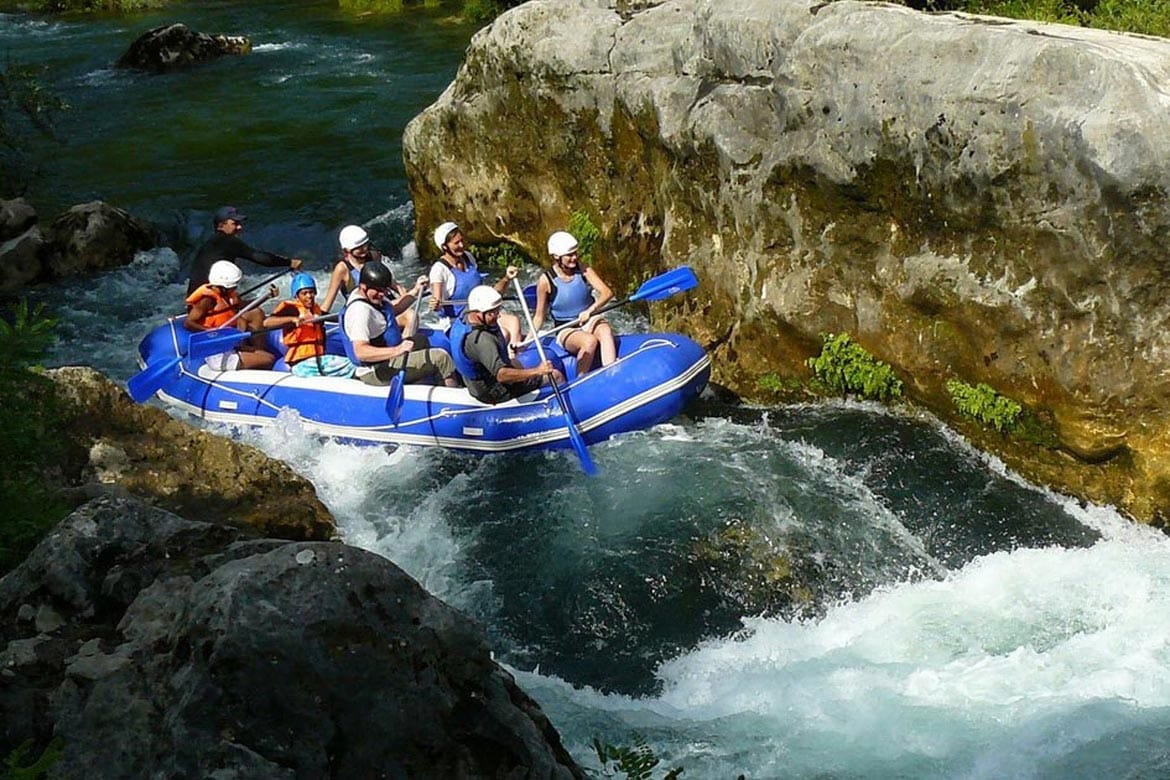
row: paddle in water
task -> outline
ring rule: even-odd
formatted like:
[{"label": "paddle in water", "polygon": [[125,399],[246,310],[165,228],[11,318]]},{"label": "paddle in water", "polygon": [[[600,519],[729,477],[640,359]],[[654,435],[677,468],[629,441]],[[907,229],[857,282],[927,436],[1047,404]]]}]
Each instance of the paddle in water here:
[{"label": "paddle in water", "polygon": [[[586,474],[593,476],[597,474],[598,470],[589,453],[588,448],[576,425],[569,407],[564,398],[558,383],[550,378],[550,382],[564,418],[572,446],[575,451]],[[513,281],[527,321],[530,331],[536,332],[530,309],[518,279],[513,278]],[[542,344],[537,339],[536,344],[542,364],[547,360]]]}]

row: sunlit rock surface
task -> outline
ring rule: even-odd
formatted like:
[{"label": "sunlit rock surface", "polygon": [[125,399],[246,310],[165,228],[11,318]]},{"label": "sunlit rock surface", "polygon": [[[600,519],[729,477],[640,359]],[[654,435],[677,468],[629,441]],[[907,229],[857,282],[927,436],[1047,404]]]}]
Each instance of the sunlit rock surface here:
[{"label": "sunlit rock surface", "polygon": [[332,515],[317,497],[313,485],[282,462],[269,457],[256,448],[175,420],[159,408],[134,403],[123,389],[92,368],[66,367],[48,372],[66,396],[67,427],[83,455],[79,480],[117,486],[189,519],[248,525],[264,535],[301,540],[328,540],[336,534]]},{"label": "sunlit rock surface", "polygon": [[[674,0],[657,4],[532,0],[477,34],[454,82],[406,131],[404,151],[420,237],[444,219],[456,219],[474,241],[513,240],[541,258],[545,237],[578,210],[587,210],[603,232],[596,264],[619,289],[665,267],[688,263],[701,275],[701,288],[656,310],[656,325],[685,331],[713,347],[715,380],[751,396],[762,373],[803,379],[823,333],[845,332],[899,372],[911,396],[1030,476],[1092,500],[1116,503],[1138,518],[1160,520],[1170,514],[1170,339],[1166,247],[1170,240],[1170,147],[1164,141],[1170,101],[1170,42],[1148,37],[958,14],[927,15],[894,5],[800,0]],[[949,379],[986,383],[1021,403],[1042,428],[1040,437],[1008,438],[959,423],[944,383]]]}]

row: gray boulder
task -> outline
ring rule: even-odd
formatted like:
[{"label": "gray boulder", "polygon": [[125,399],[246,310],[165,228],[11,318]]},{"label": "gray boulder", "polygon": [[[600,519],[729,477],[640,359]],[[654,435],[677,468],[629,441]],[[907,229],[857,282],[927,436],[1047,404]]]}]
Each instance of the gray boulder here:
[{"label": "gray boulder", "polygon": [[106,496],[80,507],[40,544],[27,561],[0,581],[0,712],[4,712],[1,753],[29,738],[42,745],[59,736],[62,754],[53,776],[62,778],[107,777],[429,777],[583,778],[536,704],[492,660],[482,632],[464,616],[435,599],[390,562],[372,553],[335,543],[291,543],[251,538],[239,528],[187,521],[128,497]]},{"label": "gray boulder", "polygon": [[43,274],[42,253],[44,242],[39,227],[34,224],[22,233],[0,244],[0,294],[10,294],[18,291],[28,284],[34,281]]},{"label": "gray boulder", "polygon": [[54,278],[117,268],[129,264],[133,259],[136,252],[152,248],[157,245],[157,236],[152,227],[122,210],[100,201],[95,201],[72,207],[54,220],[45,230],[44,262],[47,273]]},{"label": "gray boulder", "polygon": [[[658,307],[655,326],[686,331],[713,348],[714,381],[751,395],[765,373],[802,381],[825,333],[845,333],[897,371],[911,396],[1031,477],[1090,500],[1116,504],[1140,519],[1170,519],[1170,278],[1165,257],[1170,234],[1170,147],[1165,142],[1165,84],[1170,83],[1170,40],[1070,27],[956,14],[925,14],[885,3],[808,0],[669,0],[663,3],[532,0],[502,15],[475,36],[453,84],[405,129],[403,150],[420,240],[442,220],[457,219],[473,241],[513,240],[540,257],[546,236],[584,209],[600,229],[597,268],[617,288],[673,265],[692,264],[701,279],[699,290]],[[1021,403],[1033,422],[1026,437],[1006,437],[963,422],[946,387],[951,379],[990,386]]]},{"label": "gray boulder", "polygon": [[145,33],[133,42],[116,63],[116,67],[136,69],[162,73],[181,69],[229,55],[248,54],[253,46],[246,36],[209,34],[193,31],[184,24],[176,23],[155,28]]},{"label": "gray boulder", "polygon": [[6,200],[0,199],[0,242],[5,242],[23,234],[37,223],[37,214],[34,208],[22,198]]}]

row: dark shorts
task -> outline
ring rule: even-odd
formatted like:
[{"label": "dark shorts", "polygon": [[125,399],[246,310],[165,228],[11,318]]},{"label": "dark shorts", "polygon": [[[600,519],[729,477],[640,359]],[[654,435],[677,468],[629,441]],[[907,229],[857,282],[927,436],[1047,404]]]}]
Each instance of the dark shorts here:
[{"label": "dark shorts", "polygon": [[477,400],[490,404],[497,404],[521,396],[538,389],[543,383],[543,377],[535,377],[520,382],[505,384],[497,382],[491,385],[481,394],[477,395],[473,393]]}]

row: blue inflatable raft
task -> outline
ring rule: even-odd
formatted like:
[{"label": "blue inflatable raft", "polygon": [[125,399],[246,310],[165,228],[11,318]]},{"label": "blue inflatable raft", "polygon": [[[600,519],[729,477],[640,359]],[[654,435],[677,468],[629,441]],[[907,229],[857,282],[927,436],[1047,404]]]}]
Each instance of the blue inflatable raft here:
[{"label": "blue inflatable raft", "polygon": [[[212,422],[244,426],[267,426],[285,409],[296,409],[306,429],[319,434],[362,443],[432,446],[482,452],[569,448],[571,444],[564,417],[549,387],[497,405],[487,405],[473,399],[465,389],[406,384],[396,423],[387,405],[389,389],[370,386],[353,379],[297,376],[282,370],[212,370],[204,360],[186,357],[189,334],[178,317],[151,331],[138,346],[139,364],[147,370],[166,369],[156,395],[166,404]],[[672,419],[705,387],[710,375],[709,357],[699,345],[682,335],[653,333],[618,336],[618,359],[611,365],[577,377],[574,359],[549,341],[545,349],[563,363],[568,379],[561,391],[584,442],[594,444],[621,433],[643,429]],[[344,354],[334,325],[328,351]],[[521,352],[521,361],[532,366],[539,360],[535,349]],[[444,334],[429,332],[432,346],[447,346]],[[278,333],[271,333],[272,351],[282,354]]]}]

